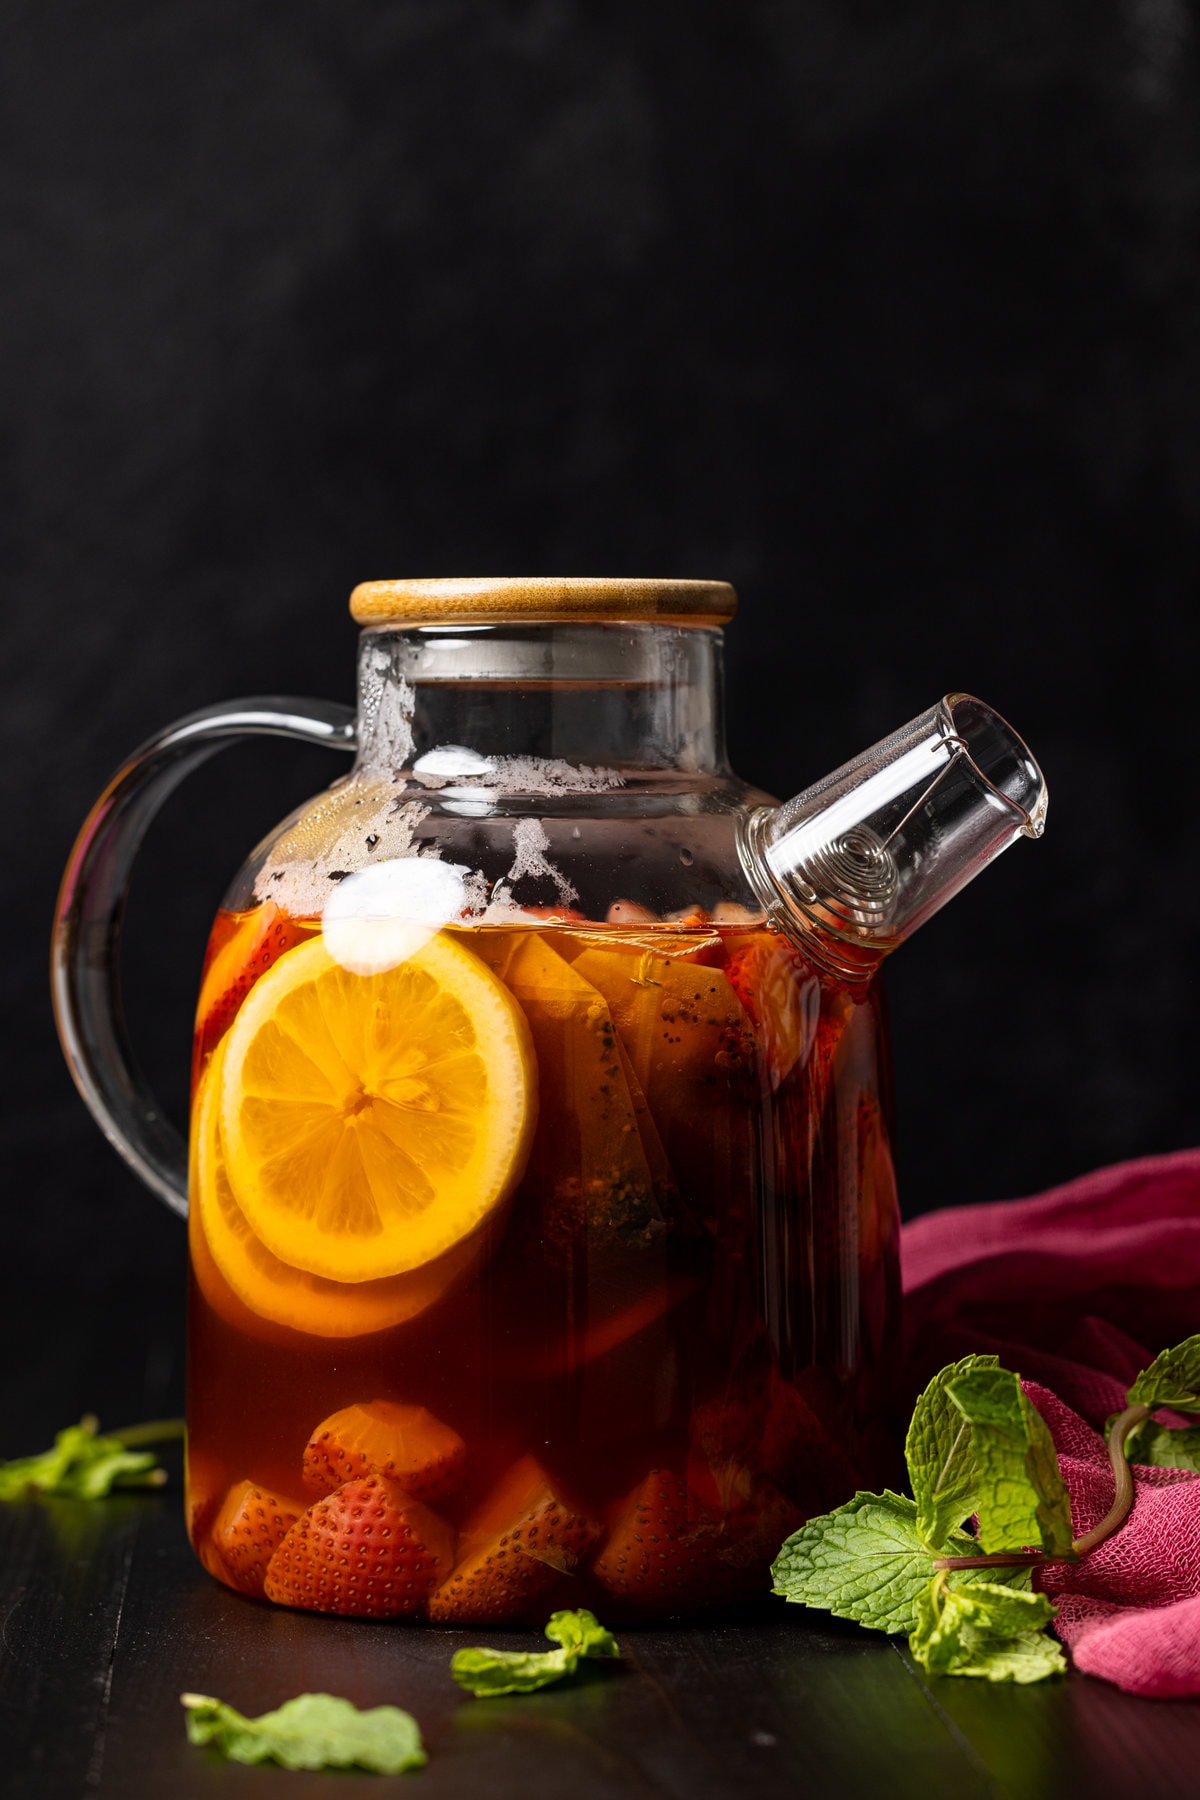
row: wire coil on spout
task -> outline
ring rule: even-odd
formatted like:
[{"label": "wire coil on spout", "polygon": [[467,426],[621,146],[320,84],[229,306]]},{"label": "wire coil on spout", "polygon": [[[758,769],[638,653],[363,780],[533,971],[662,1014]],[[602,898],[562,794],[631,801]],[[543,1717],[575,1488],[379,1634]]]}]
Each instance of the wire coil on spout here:
[{"label": "wire coil on spout", "polygon": [[798,865],[790,878],[807,905],[817,910],[842,931],[875,933],[885,927],[899,886],[899,870],[889,848],[873,831],[861,824],[837,838],[816,846]]}]

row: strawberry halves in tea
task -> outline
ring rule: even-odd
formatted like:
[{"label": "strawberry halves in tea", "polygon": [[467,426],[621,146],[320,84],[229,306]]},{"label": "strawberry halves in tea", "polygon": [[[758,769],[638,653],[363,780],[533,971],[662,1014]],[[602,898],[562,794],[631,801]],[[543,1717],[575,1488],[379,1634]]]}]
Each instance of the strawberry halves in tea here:
[{"label": "strawberry halves in tea", "polygon": [[[587,1605],[609,1622],[691,1616],[756,1600],[781,1542],[805,1519],[888,1475],[880,1418],[898,1345],[897,1211],[879,968],[883,958],[1016,837],[1041,835],[1046,785],[1022,741],[980,701],[956,693],[782,807],[731,774],[722,737],[721,634],[736,598],[721,582],[531,580],[369,583],[351,597],[361,631],[358,711],[307,701],[251,700],[211,709],[166,729],[119,770],[85,824],[64,878],[55,935],[55,998],[64,1048],[84,1097],[120,1153],[188,1222],[191,1250],[187,1520],[203,1566],[241,1595],[318,1612],[502,1627]],[[184,1149],[129,1058],[115,993],[118,929],[131,863],[150,817],[191,766],[247,732],[289,736],[354,754],[351,772],[283,823],[235,874],[212,929],[195,1022],[190,1144]]]}]

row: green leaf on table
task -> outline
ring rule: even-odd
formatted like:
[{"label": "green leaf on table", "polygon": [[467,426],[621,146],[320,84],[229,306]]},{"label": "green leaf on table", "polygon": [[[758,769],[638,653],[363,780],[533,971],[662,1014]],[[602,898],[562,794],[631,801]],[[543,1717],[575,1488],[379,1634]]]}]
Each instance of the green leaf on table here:
[{"label": "green leaf on table", "polygon": [[427,1761],[417,1724],[409,1714],[389,1704],[361,1711],[347,1700],[320,1693],[298,1695],[273,1711],[251,1719],[213,1697],[190,1693],[180,1696],[186,1710],[187,1734],[191,1744],[214,1747],[230,1760],[250,1764],[273,1761],[289,1769],[360,1768],[388,1775],[422,1767]]},{"label": "green leaf on table", "polygon": [[[1159,1425],[1151,1417],[1142,1421],[1130,1431],[1125,1440],[1125,1454],[1130,1464],[1200,1472],[1200,1427],[1174,1428]],[[1111,1427],[1112,1418],[1107,1423]]]},{"label": "green leaf on table", "polygon": [[1049,1429],[1025,1395],[1018,1376],[994,1366],[947,1378],[946,1391],[972,1427],[972,1449],[978,1465],[978,1543],[988,1554],[1038,1546],[1051,1556],[1070,1553],[1072,1534],[1069,1494],[1062,1478]]},{"label": "green leaf on table", "polygon": [[916,1602],[917,1621],[908,1641],[913,1658],[930,1674],[949,1674],[1025,1684],[1066,1670],[1066,1658],[1060,1645],[1043,1631],[1057,1611],[1045,1595],[981,1581],[962,1587],[952,1586],[943,1573],[932,1580]]},{"label": "green leaf on table", "polygon": [[1140,1373],[1128,1391],[1128,1404],[1145,1404],[1153,1411],[1165,1407],[1188,1413],[1200,1413],[1200,1334],[1196,1334],[1176,1346],[1161,1353],[1146,1370]]},{"label": "green leaf on table", "polygon": [[531,1692],[574,1674],[581,1658],[611,1659],[621,1655],[615,1638],[588,1609],[555,1612],[545,1629],[545,1635],[560,1647],[548,1652],[517,1652],[470,1646],[455,1652],[450,1665],[454,1680],[479,1698]]},{"label": "green leaf on table", "polygon": [[[879,1496],[862,1492],[833,1512],[810,1520],[786,1541],[772,1566],[774,1592],[793,1602],[808,1605],[886,1632],[910,1632],[916,1627],[916,1602],[930,1583],[935,1555],[977,1555],[978,1541],[963,1531],[949,1531],[939,1547],[925,1544],[918,1529],[916,1502],[887,1491]],[[991,1571],[1003,1585],[1029,1586],[1028,1570]],[[955,1572],[955,1582],[971,1583],[979,1578],[974,1570]]]},{"label": "green leaf on table", "polygon": [[[155,1487],[165,1484],[167,1473],[158,1467],[155,1452],[131,1447],[132,1441],[162,1441],[182,1434],[182,1421],[169,1421],[111,1436],[100,1436],[95,1416],[87,1415],[82,1421],[59,1432],[52,1448],[40,1454],[0,1463],[0,1500],[20,1499],[35,1494],[90,1499],[104,1498],[116,1488]],[[151,1428],[159,1435],[154,1440],[143,1436]]]},{"label": "green leaf on table", "polygon": [[973,1426],[947,1391],[947,1383],[982,1369],[997,1369],[997,1356],[967,1356],[936,1375],[916,1402],[905,1445],[905,1455],[916,1504],[916,1529],[921,1540],[932,1549],[941,1546],[946,1536],[977,1510],[981,1496],[978,1461],[973,1450]]}]

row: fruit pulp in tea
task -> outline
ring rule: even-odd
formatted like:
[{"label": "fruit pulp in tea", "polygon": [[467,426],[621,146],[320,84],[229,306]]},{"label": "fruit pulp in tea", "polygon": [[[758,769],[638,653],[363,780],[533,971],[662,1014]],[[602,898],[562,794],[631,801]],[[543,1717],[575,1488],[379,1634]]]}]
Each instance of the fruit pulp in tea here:
[{"label": "fruit pulp in tea", "polygon": [[896,1215],[876,996],[848,994],[763,925],[715,925],[697,910],[684,924],[614,927],[573,920],[444,930],[394,967],[349,966],[335,939],[268,904],[216,920],[197,1014],[192,1131],[188,1506],[191,1539],[209,1571],[238,1590],[314,1610],[479,1623],[543,1623],[555,1607],[590,1605],[606,1620],[693,1614],[765,1593],[771,1557],[803,1518],[844,1500],[867,1473],[894,1320]]}]

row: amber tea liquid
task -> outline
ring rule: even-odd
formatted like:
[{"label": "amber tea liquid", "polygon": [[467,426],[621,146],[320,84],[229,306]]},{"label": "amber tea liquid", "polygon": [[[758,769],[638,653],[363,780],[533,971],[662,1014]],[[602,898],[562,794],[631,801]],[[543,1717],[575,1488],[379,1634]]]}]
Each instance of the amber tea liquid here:
[{"label": "amber tea liquid", "polygon": [[[543,1624],[555,1607],[590,1605],[604,1621],[692,1615],[764,1594],[771,1557],[804,1517],[841,1502],[868,1474],[894,1313],[896,1210],[878,1002],[822,978],[784,938],[759,925],[715,925],[705,917],[635,929],[561,919],[446,931],[518,1008],[535,1103],[515,1182],[476,1227],[424,1265],[377,1279],[343,1280],[292,1265],[258,1236],[240,1202],[225,1047],[257,983],[320,936],[320,925],[266,906],[215,921],[195,1041],[191,1237],[188,1510],[191,1539],[210,1573],[243,1592],[322,1610],[463,1622]],[[368,977],[337,973],[338,1020],[311,1025],[347,1063],[387,1022]],[[404,1155],[404,1118],[430,1133],[439,1100],[415,1064],[404,1063],[384,1097],[387,1154]],[[305,1223],[304,1162],[299,1158],[280,1192]]]}]

